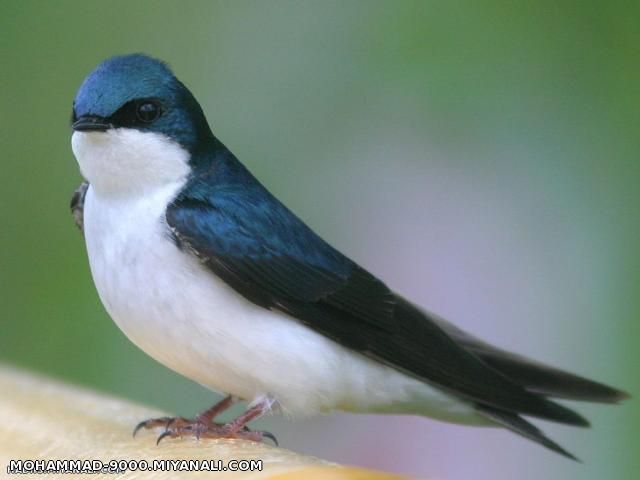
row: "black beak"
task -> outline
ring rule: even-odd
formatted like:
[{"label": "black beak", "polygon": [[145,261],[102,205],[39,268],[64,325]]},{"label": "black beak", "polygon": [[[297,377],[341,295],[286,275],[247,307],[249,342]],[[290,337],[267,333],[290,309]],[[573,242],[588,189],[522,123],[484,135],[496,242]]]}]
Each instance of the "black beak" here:
[{"label": "black beak", "polygon": [[113,127],[112,125],[106,122],[104,118],[96,116],[87,115],[79,118],[74,122],[72,124],[72,130],[77,131],[83,132],[96,131],[103,132]]}]

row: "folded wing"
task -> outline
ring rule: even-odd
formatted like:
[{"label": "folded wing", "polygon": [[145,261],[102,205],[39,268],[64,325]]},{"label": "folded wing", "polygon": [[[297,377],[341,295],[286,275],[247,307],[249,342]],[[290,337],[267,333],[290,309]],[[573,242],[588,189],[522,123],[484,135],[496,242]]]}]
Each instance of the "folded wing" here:
[{"label": "folded wing", "polygon": [[[439,318],[431,316],[388,289],[386,285],[327,244],[259,184],[227,184],[216,186],[196,180],[167,209],[166,218],[179,246],[192,251],[216,274],[249,300],[265,308],[283,311],[312,329],[353,350],[467,400],[496,422],[504,424],[511,422],[511,429],[530,438],[536,436],[535,427],[529,427],[518,415],[529,415],[571,425],[587,426],[588,422],[577,413],[548,399],[547,395],[598,401],[614,401],[623,397],[622,393],[605,386],[549,367],[545,367],[481,342]],[[539,434],[536,440],[551,449],[551,442]]]}]

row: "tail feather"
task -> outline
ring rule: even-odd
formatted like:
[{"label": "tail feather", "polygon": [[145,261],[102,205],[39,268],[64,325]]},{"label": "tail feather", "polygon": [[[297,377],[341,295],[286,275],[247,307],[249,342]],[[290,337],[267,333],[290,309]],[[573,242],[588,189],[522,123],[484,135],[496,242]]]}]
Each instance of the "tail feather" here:
[{"label": "tail feather", "polygon": [[603,403],[617,403],[630,397],[627,393],[609,386],[541,363],[493,346],[477,338],[439,317],[431,314],[430,318],[437,323],[456,341],[487,364],[531,392],[551,397],[581,401]]},{"label": "tail feather", "polygon": [[480,405],[476,407],[479,413],[493,421],[514,432],[547,448],[548,449],[575,461],[580,462],[578,458],[545,435],[542,431],[516,414],[499,410],[486,406]]},{"label": "tail feather", "polygon": [[579,461],[576,457],[549,438],[538,428],[520,416],[533,416],[573,426],[589,426],[589,422],[576,412],[550,399],[555,398],[602,403],[617,403],[630,397],[627,393],[609,386],[535,361],[493,346],[471,335],[436,315],[429,314],[429,318],[436,323],[455,341],[487,365],[522,387],[540,401],[545,408],[540,409],[540,403],[536,404],[536,410],[522,408],[510,411],[485,404],[476,404],[476,409],[481,415],[502,426],[555,452],[573,460]]},{"label": "tail feather", "polygon": [[517,414],[530,415],[539,418],[567,425],[578,427],[590,427],[590,423],[586,418],[575,411],[565,406],[550,400],[545,397],[539,397],[544,402],[545,408],[544,412],[533,414],[527,412],[523,410],[518,412],[511,412]]}]

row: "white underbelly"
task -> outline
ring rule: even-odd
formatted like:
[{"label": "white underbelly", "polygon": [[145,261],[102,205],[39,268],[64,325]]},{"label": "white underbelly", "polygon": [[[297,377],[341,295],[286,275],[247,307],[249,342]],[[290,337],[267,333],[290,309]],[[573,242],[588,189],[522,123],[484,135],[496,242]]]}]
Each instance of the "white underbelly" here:
[{"label": "white underbelly", "polygon": [[264,309],[247,301],[212,273],[191,254],[176,247],[163,220],[165,206],[181,185],[175,184],[139,199],[100,198],[90,186],[87,194],[84,214],[86,242],[92,274],[100,297],[113,320],[134,343],[148,354],[168,367],[211,389],[236,395],[250,401],[265,395],[273,396],[285,413],[305,414],[336,409],[359,411],[381,411],[422,414],[453,421],[474,422],[477,417],[471,406],[427,385],[348,350],[281,313]]}]

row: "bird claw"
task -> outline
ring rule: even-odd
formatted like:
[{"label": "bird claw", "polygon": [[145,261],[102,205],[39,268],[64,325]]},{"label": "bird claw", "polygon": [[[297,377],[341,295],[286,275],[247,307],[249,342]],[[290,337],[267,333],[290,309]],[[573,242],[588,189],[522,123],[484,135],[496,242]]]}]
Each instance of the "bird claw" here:
[{"label": "bird claw", "polygon": [[166,430],[176,419],[172,417],[159,417],[161,418],[149,419],[141,422],[137,424],[133,431],[133,437],[135,437],[139,430],[143,428],[146,429],[157,428],[155,427],[163,426]]},{"label": "bird claw", "polygon": [[229,396],[193,419],[188,419],[181,417],[162,417],[141,422],[136,426],[133,432],[134,437],[141,428],[150,429],[160,427],[164,428],[164,432],[157,438],[156,444],[160,443],[166,437],[174,438],[178,437],[191,436],[197,439],[204,438],[218,438],[243,439],[257,442],[261,442],[266,438],[270,439],[278,447],[278,443],[275,436],[269,432],[263,431],[253,431],[245,424],[263,414],[270,408],[271,403],[263,402],[258,403],[250,408],[230,423],[222,424],[213,421],[219,413],[227,409],[236,401],[235,397]]},{"label": "bird claw", "polygon": [[197,418],[192,420],[179,417],[162,417],[141,422],[135,427],[133,434],[135,436],[140,429],[151,429],[161,427],[165,429],[158,437],[156,441],[156,446],[163,440],[168,437],[173,438],[191,436],[198,440],[202,438],[209,438],[214,439],[218,438],[241,439],[260,442],[267,438],[272,441],[278,446],[277,438],[271,433],[264,431],[254,431],[245,425],[238,429],[235,424],[205,423]]},{"label": "bird claw", "polygon": [[156,445],[160,445],[158,444],[165,438],[172,435],[172,432],[168,429],[163,432],[163,433],[159,435],[156,441]]},{"label": "bird claw", "polygon": [[271,440],[274,444],[276,447],[280,445],[279,444],[276,437],[271,433],[267,431],[259,431],[263,438],[267,438]]}]

